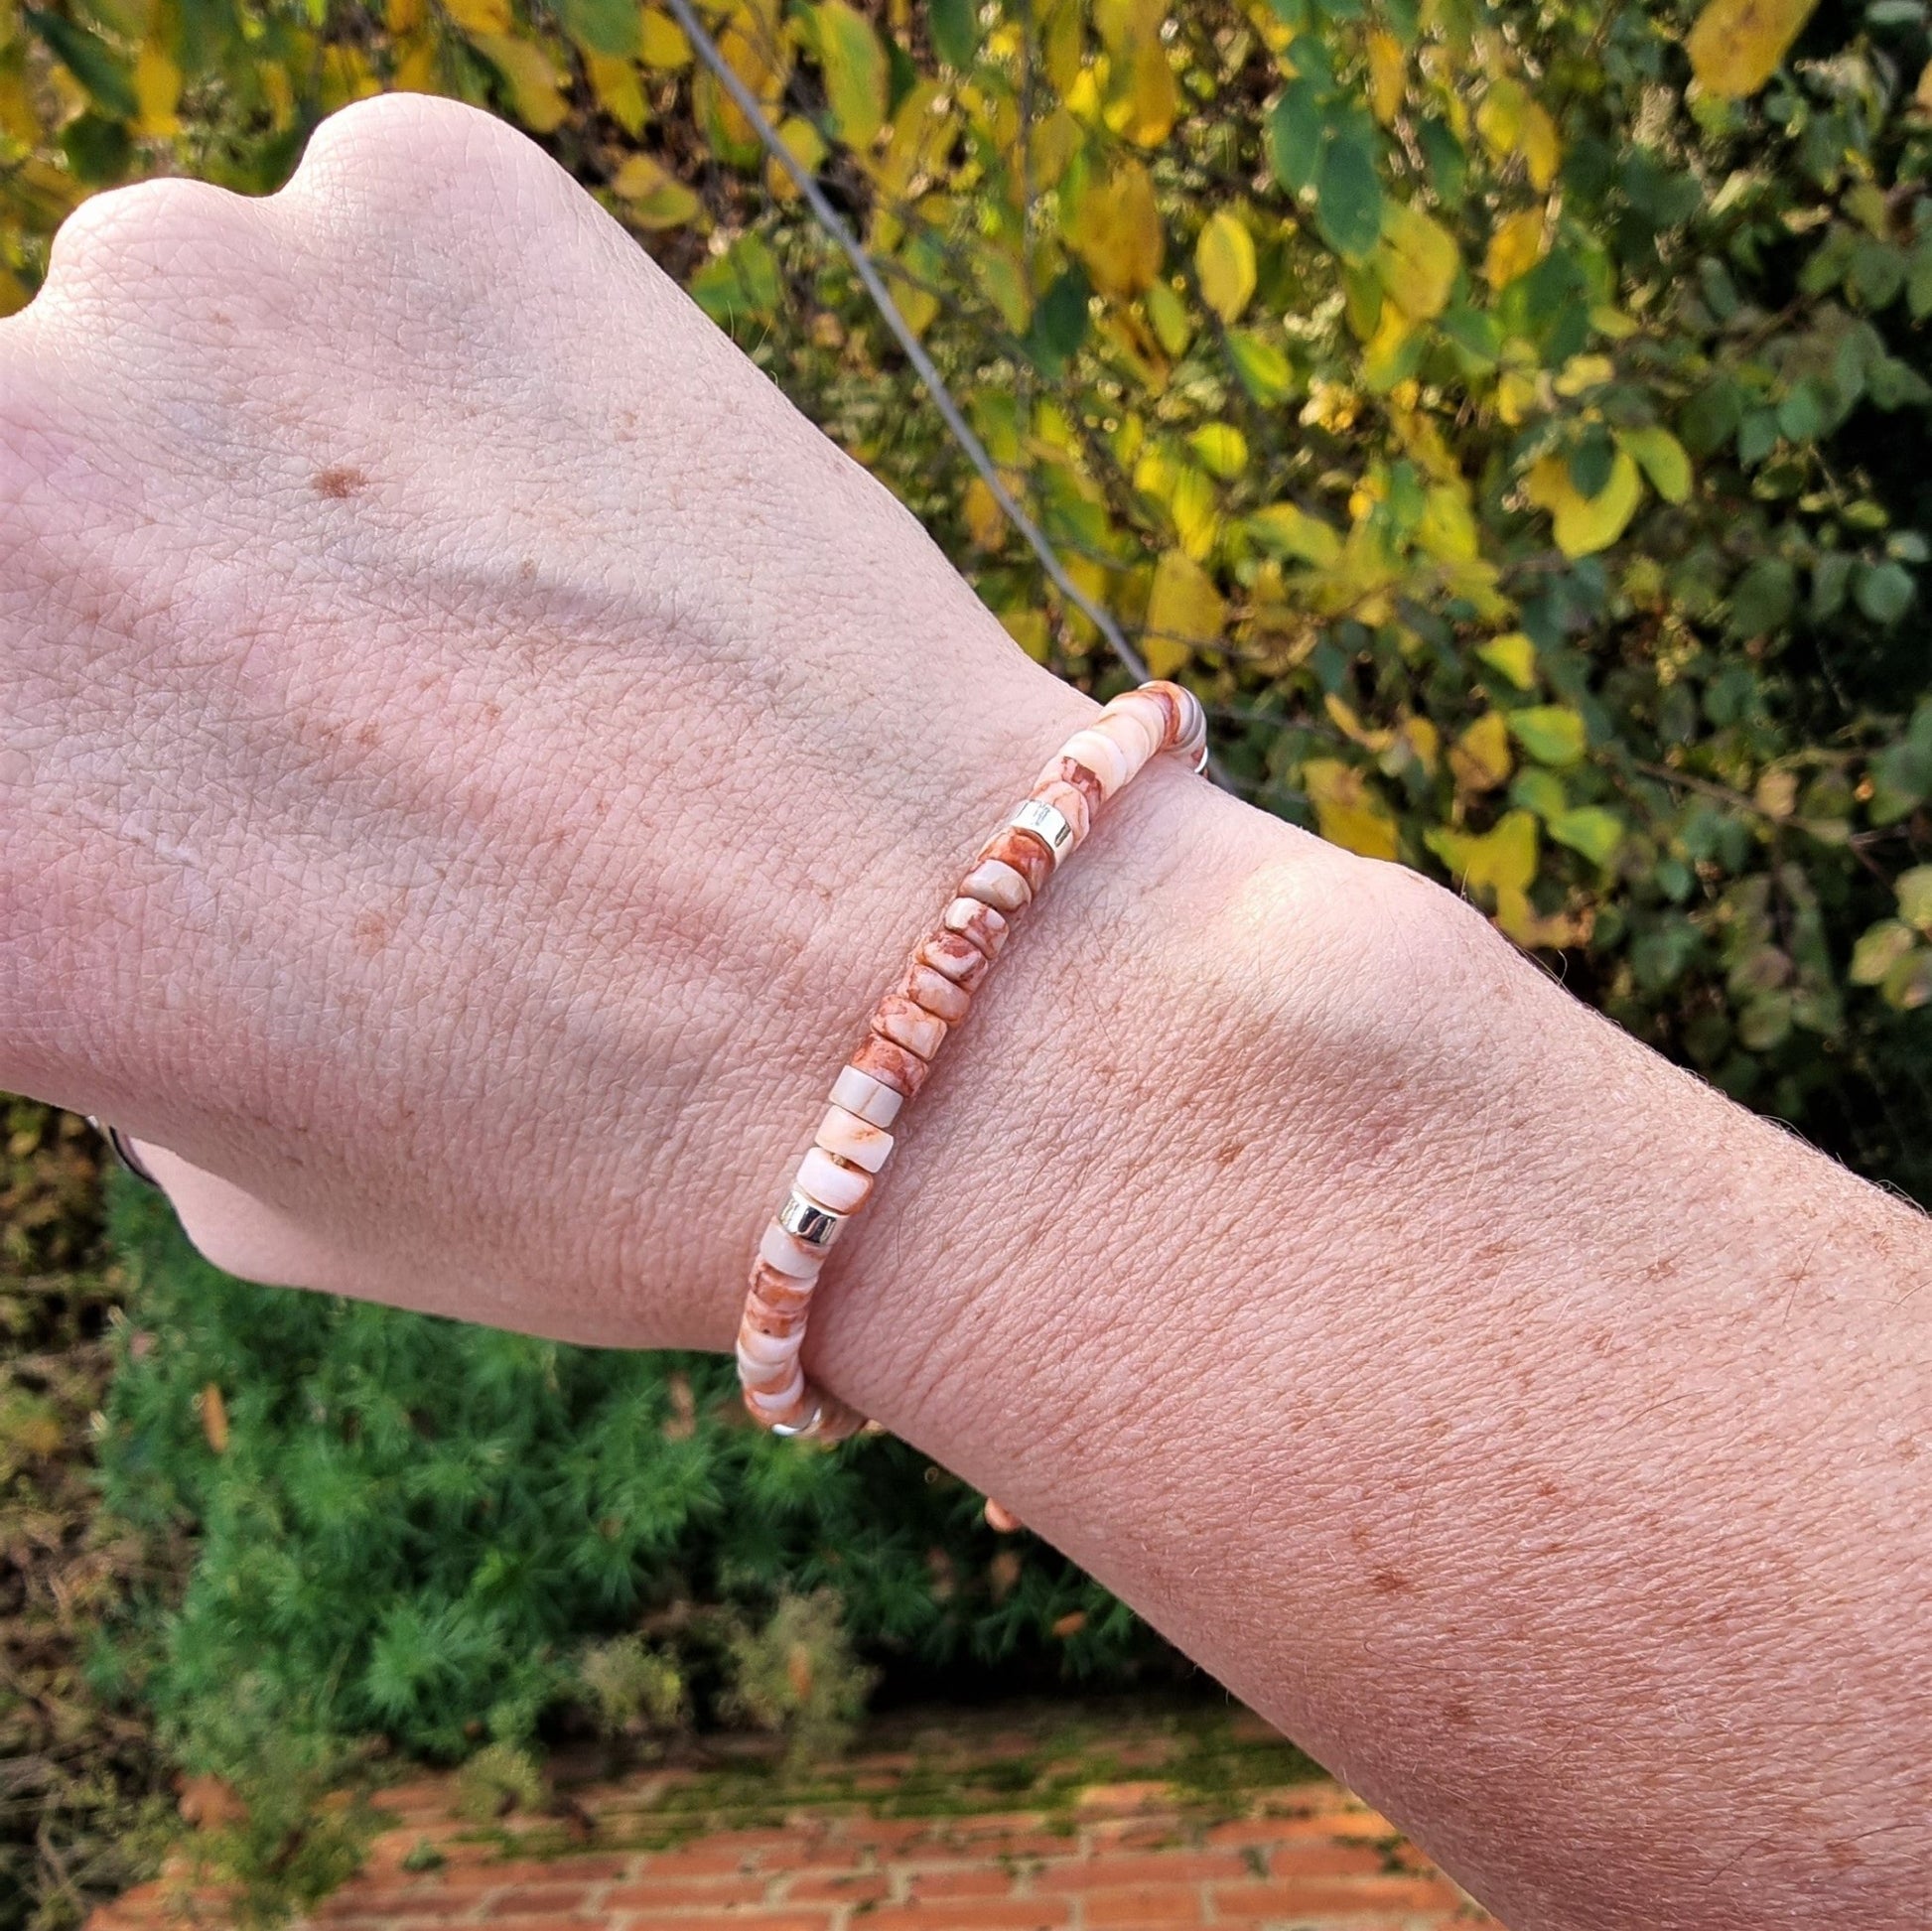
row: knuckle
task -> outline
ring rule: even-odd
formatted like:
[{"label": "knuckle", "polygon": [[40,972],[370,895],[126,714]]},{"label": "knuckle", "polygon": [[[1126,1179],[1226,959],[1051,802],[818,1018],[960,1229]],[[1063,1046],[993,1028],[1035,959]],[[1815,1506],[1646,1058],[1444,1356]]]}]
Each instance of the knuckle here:
[{"label": "knuckle", "polygon": [[51,249],[47,279],[35,305],[140,299],[156,276],[222,274],[256,216],[248,200],[210,184],[180,178],[160,178],[96,194],[73,210],[58,230]]}]

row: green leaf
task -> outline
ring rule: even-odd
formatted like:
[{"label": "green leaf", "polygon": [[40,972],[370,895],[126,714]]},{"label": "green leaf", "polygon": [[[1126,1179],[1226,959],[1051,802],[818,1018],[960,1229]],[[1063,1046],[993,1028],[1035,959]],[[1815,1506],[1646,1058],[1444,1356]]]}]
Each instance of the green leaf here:
[{"label": "green leaf", "polygon": [[1812,442],[1823,428],[1823,414],[1816,391],[1809,382],[1800,382],[1791,389],[1777,406],[1777,421],[1780,434],[1792,443]]},{"label": "green leaf", "polygon": [[1301,77],[1291,79],[1269,115],[1268,133],[1270,156],[1277,178],[1290,193],[1297,196],[1314,187],[1320,167],[1326,126],[1319,95],[1308,79]]},{"label": "green leaf", "polygon": [[1776,557],[1761,557],[1747,568],[1729,594],[1729,629],[1738,637],[1760,636],[1780,628],[1790,620],[1796,601],[1796,574],[1789,560]]},{"label": "green leaf", "polygon": [[1587,498],[1599,496],[1609,483],[1615,456],[1615,446],[1607,430],[1600,424],[1591,424],[1573,446],[1569,456],[1569,473],[1571,481],[1579,493]]},{"label": "green leaf", "polygon": [[1090,286],[1086,273],[1076,265],[1062,271],[1038,302],[1024,345],[1035,366],[1051,379],[1057,379],[1081,345],[1088,330]]},{"label": "green leaf", "polygon": [[1228,330],[1225,338],[1227,352],[1243,384],[1257,403],[1267,407],[1285,400],[1292,391],[1294,383],[1291,365],[1284,349],[1250,331]]},{"label": "green leaf", "polygon": [[1661,497],[1672,503],[1682,503],[1688,498],[1694,481],[1689,459],[1682,445],[1664,427],[1654,425],[1623,432],[1620,441],[1636,460]]},{"label": "green leaf", "polygon": [[1329,141],[1321,161],[1317,190],[1317,219],[1323,236],[1337,253],[1353,263],[1366,260],[1380,238],[1383,215],[1383,195],[1369,140],[1357,129],[1338,130]]},{"label": "green leaf", "polygon": [[1546,765],[1565,766],[1581,760],[1587,748],[1587,732],[1581,714],[1564,706],[1538,706],[1507,713],[1507,723],[1512,734],[1528,754]]},{"label": "green leaf", "polygon": [[1896,880],[1894,888],[1901,917],[1924,934],[1932,935],[1932,866],[1919,866],[1907,871]]},{"label": "green leaf", "polygon": [[1905,568],[1896,562],[1888,560],[1877,564],[1861,564],[1855,573],[1854,596],[1860,610],[1873,622],[1888,627],[1901,620],[1914,595],[1913,579]]},{"label": "green leaf", "polygon": [[131,76],[106,46],[83,28],[60,16],[29,7],[22,15],[52,52],[66,66],[100,108],[113,118],[125,121],[134,119],[140,111]]},{"label": "green leaf", "polygon": [[60,143],[75,178],[91,187],[113,185],[126,175],[133,150],[126,125],[89,110],[75,117],[61,130]]},{"label": "green leaf", "polygon": [[1625,835],[1625,826],[1615,813],[1599,806],[1578,806],[1548,817],[1546,828],[1552,838],[1578,852],[1599,866],[1606,866],[1618,850]]},{"label": "green leaf", "polygon": [[1867,928],[1856,942],[1848,974],[1853,984],[1877,985],[1883,982],[1899,961],[1913,950],[1917,942],[1916,935],[1910,926],[1897,919],[1885,919]]},{"label": "green leaf", "polygon": [[767,318],[776,313],[781,293],[776,262],[768,246],[757,234],[741,236],[724,254],[707,263],[692,279],[689,292],[713,321],[727,328],[745,317]]},{"label": "green leaf", "polygon": [[823,0],[814,13],[817,48],[835,132],[849,147],[867,149],[886,122],[889,94],[889,68],[885,52],[870,21],[842,0]]},{"label": "green leaf", "polygon": [[977,57],[979,45],[979,25],[976,0],[931,0],[928,9],[928,28],[934,49],[947,65],[962,71],[970,68]]},{"label": "green leaf", "polygon": [[603,56],[624,59],[634,57],[640,50],[640,14],[633,0],[557,0],[558,16],[566,33],[579,45]]}]

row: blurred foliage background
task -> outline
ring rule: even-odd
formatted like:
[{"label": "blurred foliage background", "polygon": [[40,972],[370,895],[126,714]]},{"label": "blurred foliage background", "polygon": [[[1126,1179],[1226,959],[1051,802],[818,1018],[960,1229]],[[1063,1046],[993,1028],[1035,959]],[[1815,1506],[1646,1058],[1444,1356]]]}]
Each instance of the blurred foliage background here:
[{"label": "blurred foliage background", "polygon": [[[788,148],[858,232],[999,469],[1085,594],[1113,613],[1153,667],[1202,695],[1230,780],[1264,807],[1454,885],[1622,1026],[1879,1179],[1932,1198],[1932,713],[1920,586],[1932,521],[1925,318],[1932,313],[1932,47],[1922,0],[1808,1],[1164,0],[702,0],[700,16]],[[11,1314],[0,1468],[35,1509],[84,1483],[74,1418],[105,1376],[105,1308],[133,1282],[99,1445],[112,1510],[55,1534],[10,1517],[9,1658],[26,1638],[49,1546],[94,1548],[112,1640],[34,1637],[96,1740],[150,1712],[175,1762],[246,1787],[276,1749],[281,1788],[336,1774],[345,1742],[487,1759],[511,1796],[531,1736],[580,1720],[636,1742],[729,1712],[793,1728],[850,1714],[869,1668],[1125,1674],[1174,1666],[1131,1617],[1035,1544],[988,1535],[969,1496],[894,1443],[791,1454],[740,1428],[717,1363],[600,1356],[229,1283],[196,1261],[152,1204],[128,1201],[112,1281],[90,1235],[59,1263],[83,1282]],[[635,1],[0,0],[0,301],[30,300],[58,221],[84,195],[167,171],[271,192],[327,111],[383,87],[447,92],[492,108],[540,140],[810,414],[913,507],[1030,654],[1105,695],[1126,677],[1081,612],[1066,607],[944,427],[861,285],[668,11]],[[22,1920],[72,1915],[87,1804],[7,1799]],[[14,1140],[57,1173],[87,1151],[53,1115],[22,1109]],[[59,1726],[10,1659],[0,1723]],[[126,1764],[89,1789],[138,1806],[154,1773]]]}]

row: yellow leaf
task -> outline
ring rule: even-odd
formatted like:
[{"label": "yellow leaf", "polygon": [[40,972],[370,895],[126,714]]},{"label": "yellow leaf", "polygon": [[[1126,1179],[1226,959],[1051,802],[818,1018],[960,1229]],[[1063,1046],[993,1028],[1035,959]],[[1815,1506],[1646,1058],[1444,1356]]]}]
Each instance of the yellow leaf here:
[{"label": "yellow leaf", "polygon": [[1921,112],[1932,113],[1932,60],[1928,62],[1921,71],[1912,97],[1914,103]]},{"label": "yellow leaf", "polygon": [[1244,474],[1249,460],[1249,451],[1246,439],[1234,425],[1210,421],[1194,431],[1189,438],[1189,445],[1205,469],[1218,480],[1231,481]]},{"label": "yellow leaf", "polygon": [[1337,759],[1315,759],[1303,765],[1303,785],[1315,810],[1318,832],[1328,841],[1365,857],[1393,861],[1399,852],[1399,830],[1396,822],[1359,767]]},{"label": "yellow leaf", "polygon": [[[792,116],[783,121],[776,130],[780,141],[809,174],[816,174],[829,152],[828,145],[814,123],[799,116]],[[772,158],[765,163],[764,177],[767,190],[780,202],[796,202],[799,198],[799,191],[786,171]]]},{"label": "yellow leaf", "polygon": [[1744,98],[1770,78],[1816,6],[1816,0],[1710,0],[1692,29],[1685,45],[1696,78],[1707,92],[1723,97]]},{"label": "yellow leaf", "polygon": [[1215,585],[1197,563],[1180,550],[1170,550],[1162,556],[1156,569],[1147,612],[1144,650],[1151,671],[1158,677],[1170,676],[1188,662],[1195,648],[1219,642],[1225,620],[1225,604]]},{"label": "yellow leaf", "polygon": [[1514,765],[1506,722],[1500,713],[1490,711],[1465,730],[1451,745],[1449,756],[1457,790],[1465,794],[1481,794],[1506,782]]},{"label": "yellow leaf", "polygon": [[1566,556],[1577,558],[1602,550],[1618,539],[1639,504],[1642,489],[1636,465],[1626,450],[1619,449],[1614,457],[1608,482],[1596,496],[1586,498],[1576,489],[1570,478],[1568,460],[1560,452],[1544,457],[1534,466],[1525,487],[1530,500],[1552,511],[1556,543]]},{"label": "yellow leaf", "polygon": [[1150,175],[1138,161],[1126,160],[1100,185],[1089,190],[1075,207],[1067,239],[1102,293],[1128,299],[1148,288],[1159,274],[1166,242]]},{"label": "yellow leaf", "polygon": [[667,228],[690,222],[701,210],[701,202],[693,191],[678,181],[653,157],[640,154],[627,158],[613,179],[612,189],[627,206],[626,211],[635,225],[649,229]]},{"label": "yellow leaf", "polygon": [[608,113],[633,138],[641,134],[648,121],[648,109],[639,84],[635,67],[629,59],[602,55],[590,50],[580,50],[599,106]]},{"label": "yellow leaf", "polygon": [[1257,276],[1256,251],[1247,227],[1235,213],[1224,209],[1213,214],[1202,228],[1195,250],[1195,264],[1203,300],[1225,325],[1236,322],[1255,292]]},{"label": "yellow leaf", "polygon": [[453,21],[468,34],[496,35],[507,33],[513,24],[508,0],[444,0],[444,9]]},{"label": "yellow leaf", "polygon": [[1479,535],[1466,487],[1458,483],[1442,483],[1429,488],[1424,514],[1416,532],[1417,540],[1426,553],[1444,562],[1463,562],[1473,560],[1479,553]]},{"label": "yellow leaf", "polygon": [[1532,207],[1505,217],[1493,231],[1484,259],[1484,276],[1492,288],[1500,290],[1535,265],[1545,251],[1545,214],[1543,209]]},{"label": "yellow leaf", "polygon": [[639,16],[640,42],[639,57],[644,67],[653,70],[666,71],[681,69],[691,63],[694,54],[682,30],[670,15],[656,8],[644,7]]},{"label": "yellow leaf", "polygon": [[1547,192],[1554,183],[1561,161],[1561,139],[1555,121],[1539,102],[1529,98],[1524,104],[1517,142],[1518,151],[1522,154],[1532,186],[1539,192]]},{"label": "yellow leaf", "polygon": [[1574,398],[1590,388],[1600,386],[1613,379],[1615,372],[1614,363],[1602,354],[1582,353],[1571,356],[1552,382],[1558,395]]},{"label": "yellow leaf", "polygon": [[1117,85],[1102,115],[1108,128],[1136,145],[1152,149],[1166,140],[1177,115],[1180,98],[1166,49],[1156,33],[1138,42],[1127,61],[1116,63]]},{"label": "yellow leaf", "polygon": [[1689,458],[1676,438],[1661,426],[1654,425],[1619,433],[1619,440],[1636,460],[1660,495],[1673,504],[1688,499],[1693,482],[1693,473]]},{"label": "yellow leaf", "polygon": [[473,34],[473,43],[502,76],[509,89],[515,115],[522,126],[534,133],[552,132],[568,117],[568,105],[560,89],[558,76],[546,55],[534,44],[507,34]]},{"label": "yellow leaf", "polygon": [[1476,114],[1476,128],[1492,157],[1499,162],[1514,154],[1520,136],[1527,97],[1521,85],[1505,76],[1492,81]]},{"label": "yellow leaf", "polygon": [[401,37],[411,34],[423,24],[427,17],[427,0],[386,0],[384,12],[385,27],[392,37]]},{"label": "yellow leaf", "polygon": [[985,480],[976,476],[969,483],[964,494],[962,511],[970,537],[976,548],[993,553],[1003,547],[1007,537],[1007,519]]},{"label": "yellow leaf", "polygon": [[1393,122],[1401,107],[1406,80],[1406,58],[1400,42],[1386,30],[1376,30],[1368,38],[1369,94],[1372,110],[1378,120],[1387,126]]},{"label": "yellow leaf", "polygon": [[1525,894],[1536,876],[1538,841],[1536,820],[1530,812],[1518,810],[1506,813],[1489,832],[1477,835],[1442,828],[1428,831],[1424,841],[1449,869],[1458,887],[1496,901]]},{"label": "yellow leaf", "polygon": [[1434,777],[1440,758],[1440,732],[1432,720],[1420,715],[1414,715],[1403,720],[1398,731],[1398,738],[1427,775]]},{"label": "yellow leaf", "polygon": [[134,126],[135,133],[147,138],[168,138],[178,133],[180,124],[175,111],[181,93],[182,77],[180,70],[159,46],[150,43],[142,47],[135,67],[134,85],[139,111]]},{"label": "yellow leaf", "polygon": [[1538,379],[1532,371],[1513,369],[1504,369],[1498,378],[1496,393],[1497,411],[1505,425],[1513,427],[1520,425],[1539,401],[1540,393]]},{"label": "yellow leaf", "polygon": [[1050,658],[1050,630],[1045,613],[1038,611],[1010,611],[1000,615],[1001,623],[1029,657],[1039,663],[1045,664]]},{"label": "yellow leaf", "polygon": [[1391,730],[1367,728],[1354,710],[1335,694],[1324,695],[1324,708],[1328,716],[1345,737],[1366,749],[1378,753],[1385,751],[1395,742],[1395,735]]},{"label": "yellow leaf", "polygon": [[1416,330],[1410,318],[1393,302],[1385,306],[1380,323],[1373,337],[1364,346],[1361,365],[1363,380],[1372,391],[1385,392],[1402,376],[1402,354]]},{"label": "yellow leaf", "polygon": [[1385,217],[1378,272],[1388,299],[1412,321],[1428,320],[1442,313],[1448,304],[1460,262],[1458,247],[1449,232],[1413,205],[1397,204],[1390,207]]},{"label": "yellow leaf", "polygon": [[1331,525],[1311,515],[1292,502],[1282,501],[1254,511],[1246,521],[1263,545],[1320,568],[1334,565],[1342,554],[1341,538]]},{"label": "yellow leaf", "polygon": [[1528,690],[1534,686],[1536,675],[1536,647],[1532,639],[1519,630],[1501,635],[1478,647],[1476,654],[1480,660],[1497,670],[1519,689]]},{"label": "yellow leaf", "polygon": [[392,72],[390,84],[392,90],[398,92],[432,93],[437,91],[437,78],[439,50],[434,39],[425,39],[401,52]]}]

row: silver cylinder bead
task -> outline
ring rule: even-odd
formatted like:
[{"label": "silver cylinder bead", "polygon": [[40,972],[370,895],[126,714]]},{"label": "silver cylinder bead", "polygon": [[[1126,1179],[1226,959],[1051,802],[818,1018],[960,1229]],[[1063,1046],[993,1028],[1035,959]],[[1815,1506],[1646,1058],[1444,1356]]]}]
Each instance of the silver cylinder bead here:
[{"label": "silver cylinder bead", "polygon": [[780,1226],[801,1243],[821,1251],[828,1249],[834,1243],[848,1216],[832,1211],[793,1188],[777,1217]]},{"label": "silver cylinder bead", "polygon": [[1017,809],[1010,821],[1011,827],[1029,832],[1047,846],[1056,868],[1061,858],[1074,848],[1075,842],[1072,825],[1056,807],[1030,798]]}]

